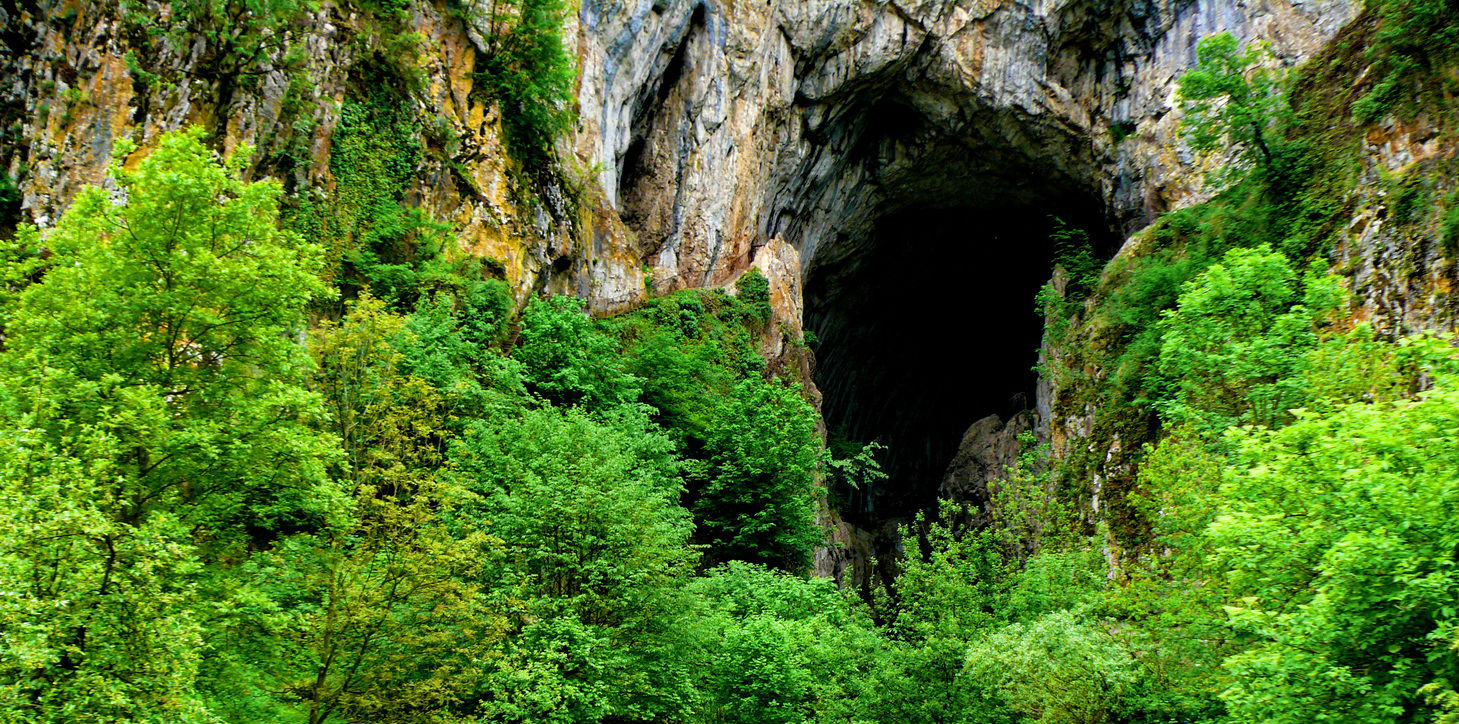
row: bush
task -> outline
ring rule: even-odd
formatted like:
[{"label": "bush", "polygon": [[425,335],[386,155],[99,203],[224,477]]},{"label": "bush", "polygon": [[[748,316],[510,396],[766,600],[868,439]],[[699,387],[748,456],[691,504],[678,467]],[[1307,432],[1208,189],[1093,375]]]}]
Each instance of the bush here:
[{"label": "bush", "polygon": [[1455,431],[1459,429],[1459,399],[1446,375],[1432,392],[1415,401],[1350,404],[1322,414],[1302,414],[1294,424],[1281,430],[1244,429],[1234,437],[1239,446],[1237,464],[1228,468],[1217,505],[1222,514],[1207,529],[1210,563],[1225,587],[1231,624],[1252,643],[1224,663],[1232,684],[1222,695],[1235,719],[1278,724],[1327,720],[1375,724],[1406,717],[1427,721],[1417,689],[1433,680],[1456,681],[1459,659],[1446,650],[1446,636],[1457,622],[1454,603],[1459,593],[1449,562],[1459,533],[1452,511],[1459,502]]},{"label": "bush", "polygon": [[1337,303],[1332,282],[1309,276],[1307,299],[1298,298],[1297,276],[1287,258],[1265,246],[1254,250],[1234,249],[1182,289],[1177,309],[1166,313],[1160,324],[1162,335],[1159,369],[1168,387],[1160,409],[1171,422],[1194,422],[1216,431],[1239,423],[1278,424],[1288,419],[1288,411],[1305,399],[1297,372],[1301,354],[1315,344],[1317,317]]},{"label": "bush", "polygon": [[801,398],[799,390],[753,377],[737,384],[734,394],[706,431],[705,449],[708,459],[705,483],[694,509],[701,523],[700,538],[710,545],[710,555],[719,561],[742,560],[800,573],[809,567],[812,547],[822,538],[814,520],[815,478],[821,451],[814,409]]},{"label": "bush", "polygon": [[769,323],[773,313],[770,301],[770,289],[768,280],[757,268],[753,267],[736,280],[737,297],[745,304],[751,320],[762,326]]},{"label": "bush", "polygon": [[479,499],[460,513],[500,540],[504,553],[484,578],[494,586],[487,596],[507,618],[511,636],[502,655],[472,664],[484,668],[487,682],[474,700],[489,720],[576,723],[612,717],[637,721],[678,720],[691,696],[684,646],[686,605],[680,594],[697,558],[688,541],[692,527],[687,512],[677,504],[681,491],[673,445],[641,415],[619,414],[606,421],[579,409],[541,408],[503,419],[475,422],[450,451],[455,476]]},{"label": "bush", "polygon": [[838,591],[830,579],[806,579],[739,562],[712,569],[689,587],[705,610],[701,634],[707,644],[707,661],[698,669],[698,686],[704,697],[702,720],[772,724],[849,721],[869,692],[869,670],[876,661],[882,642],[863,608]]},{"label": "bush", "polygon": [[581,406],[589,410],[602,412],[637,401],[642,389],[642,380],[624,370],[623,361],[613,340],[596,328],[586,311],[582,300],[569,296],[533,300],[525,310],[522,321],[523,328],[513,355],[523,366],[523,376],[530,391],[556,405]]},{"label": "bush", "polygon": [[1179,79],[1178,95],[1186,117],[1182,120],[1182,131],[1192,148],[1199,152],[1213,152],[1234,144],[1237,154],[1233,171],[1243,167],[1271,165],[1274,156],[1273,146],[1280,138],[1277,126],[1286,105],[1279,92],[1284,76],[1267,68],[1270,51],[1266,46],[1254,43],[1241,50],[1236,38],[1229,33],[1221,33],[1202,39],[1197,46],[1198,65]]}]

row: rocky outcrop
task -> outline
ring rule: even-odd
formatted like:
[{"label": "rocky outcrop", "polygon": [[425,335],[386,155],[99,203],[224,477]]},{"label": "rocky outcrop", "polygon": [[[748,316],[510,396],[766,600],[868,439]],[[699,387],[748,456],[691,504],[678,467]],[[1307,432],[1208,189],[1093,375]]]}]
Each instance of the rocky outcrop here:
[{"label": "rocky outcrop", "polygon": [[1455,230],[1445,229],[1431,200],[1452,197],[1456,192],[1451,165],[1456,158],[1453,146],[1441,139],[1434,125],[1420,121],[1401,122],[1391,118],[1366,133],[1363,140],[1363,167],[1349,203],[1354,209],[1333,259],[1335,269],[1351,276],[1351,286],[1364,317],[1389,339],[1417,332],[1449,332],[1459,328],[1459,300],[1454,291],[1456,245]]},{"label": "rocky outcrop", "polygon": [[[503,138],[500,110],[477,84],[476,61],[483,48],[481,37],[444,2],[413,3],[409,18],[392,24],[333,3],[324,3],[279,37],[279,49],[258,65],[233,74],[217,71],[214,49],[201,37],[186,49],[151,40],[131,25],[119,4],[106,0],[66,0],[40,5],[7,2],[0,6],[0,22],[7,30],[0,65],[0,171],[18,181],[22,218],[46,228],[84,185],[103,182],[116,139],[128,135],[139,143],[138,159],[163,132],[194,123],[212,130],[224,152],[245,144],[255,147],[251,173],[282,178],[288,191],[301,199],[321,198],[335,186],[329,155],[344,99],[362,96],[376,80],[363,76],[372,64],[388,63],[428,146],[404,200],[451,227],[456,253],[491,258],[522,297],[541,289],[590,297],[604,311],[636,305],[645,295],[643,263],[627,241],[629,234],[610,205],[590,182],[575,191],[573,163],[546,184],[531,178],[511,156]],[[166,1],[152,4],[150,14],[167,18]],[[166,74],[149,79],[146,67]]]},{"label": "rocky outcrop", "polygon": [[958,522],[977,528],[985,526],[992,521],[990,483],[1005,480],[1017,462],[1019,451],[1019,436],[1036,428],[1038,420],[1034,412],[1025,410],[1005,420],[996,415],[990,415],[977,421],[966,431],[955,455],[948,466],[938,490],[938,498],[957,501],[964,504],[962,512],[966,519]]},{"label": "rocky outcrop", "polygon": [[[989,208],[1055,203],[1074,197],[1096,199],[1113,227],[1125,231],[1198,193],[1198,171],[1180,151],[1171,104],[1174,78],[1192,62],[1194,41],[1220,29],[1269,42],[1287,62],[1306,57],[1355,12],[1350,0],[1245,3],[1232,0],[997,2],[822,0],[816,2],[718,3],[699,0],[586,0],[571,28],[581,61],[580,127],[570,144],[582,192],[528,187],[506,156],[494,107],[474,86],[474,57],[483,51],[484,9],[468,4],[461,21],[441,3],[417,3],[407,24],[420,36],[413,63],[425,82],[414,96],[422,114],[449,128],[450,149],[427,161],[411,194],[432,216],[452,223],[461,249],[499,259],[523,292],[549,287],[590,297],[601,310],[629,307],[643,298],[645,266],[656,291],[727,283],[749,264],[756,249],[777,237],[796,248],[805,268],[862,254],[873,222],[904,207],[974,205]],[[138,49],[117,4],[94,0],[65,0],[52,6],[6,4],[1,106],[8,127],[0,167],[20,181],[25,215],[45,226],[84,184],[101,181],[115,137],[130,133],[146,144],[160,132],[193,122],[219,129],[224,145],[255,144],[259,173],[283,174],[300,192],[329,186],[328,153],[340,102],[355,84],[353,55],[380,32],[370,19],[325,3],[282,46],[305,57],[302,69],[285,68],[283,51],[244,82],[205,73],[206,44],[159,50],[179,81],[148,84],[127,65]]]}]

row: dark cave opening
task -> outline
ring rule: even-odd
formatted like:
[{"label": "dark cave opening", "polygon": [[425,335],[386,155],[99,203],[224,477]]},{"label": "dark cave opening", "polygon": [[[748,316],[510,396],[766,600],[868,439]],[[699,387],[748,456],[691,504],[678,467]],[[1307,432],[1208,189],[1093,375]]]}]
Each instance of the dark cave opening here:
[{"label": "dark cave opening", "polygon": [[1088,231],[1096,254],[1108,257],[1112,242],[1099,200],[1078,194],[1050,193],[1022,203],[909,206],[880,216],[869,231],[871,238],[850,243],[862,252],[836,255],[833,261],[809,264],[806,273],[806,324],[817,337],[817,383],[823,395],[823,413],[832,437],[858,443],[877,441],[887,447],[878,457],[889,478],[872,490],[837,489],[831,492],[845,518],[865,527],[905,518],[935,505],[939,483],[966,430],[973,422],[992,414],[1005,418],[1035,405],[1036,366],[1044,322],[1035,297],[1051,275],[1054,250],[1051,233],[1059,223]]}]

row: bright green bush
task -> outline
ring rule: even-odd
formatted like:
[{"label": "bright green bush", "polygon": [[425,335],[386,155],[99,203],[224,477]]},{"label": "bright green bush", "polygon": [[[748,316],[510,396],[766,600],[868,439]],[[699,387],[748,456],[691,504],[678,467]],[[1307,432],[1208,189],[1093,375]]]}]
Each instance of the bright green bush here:
[{"label": "bright green bush", "polygon": [[1281,140],[1276,126],[1285,107],[1280,91],[1283,76],[1267,68],[1271,51],[1259,44],[1251,44],[1241,50],[1238,40],[1228,32],[1203,38],[1197,45],[1197,66],[1183,75],[1179,81],[1179,97],[1186,117],[1182,122],[1182,130],[1193,149],[1199,152],[1211,152],[1233,144],[1239,152],[1238,161],[1243,166],[1270,166],[1277,158],[1273,146]]},{"label": "bright green bush", "polygon": [[773,312],[770,301],[770,288],[768,279],[756,268],[752,267],[735,282],[737,298],[745,304],[752,320],[762,326],[768,324]]},{"label": "bright green bush", "polygon": [[677,504],[682,489],[672,444],[641,415],[628,411],[604,422],[575,407],[525,410],[519,416],[473,423],[451,451],[454,474],[480,501],[461,512],[500,539],[504,555],[488,574],[493,604],[508,612],[509,638],[501,658],[491,660],[478,704],[483,715],[502,721],[590,722],[612,716],[639,719],[678,716],[691,699],[682,618],[687,611],[678,591],[694,566],[696,554],[687,544],[691,529],[688,512]]},{"label": "bright green bush", "polygon": [[[285,530],[319,525],[340,513],[346,496],[324,473],[334,454],[334,438],[320,429],[324,414],[320,398],[305,388],[311,361],[296,341],[308,303],[327,294],[317,276],[318,255],[295,235],[277,229],[279,186],[272,182],[243,183],[246,151],[219,162],[194,129],[162,136],[158,148],[133,170],[110,169],[127,200],[117,204],[99,187],[86,189],[43,241],[50,253],[42,269],[21,258],[34,282],[10,299],[0,366],[0,573],[0,630],[7,632],[0,654],[0,719],[41,722],[201,720],[207,716],[195,679],[214,626],[209,612],[237,604],[237,588],[217,583],[217,568],[246,548],[269,541]],[[41,244],[41,236],[28,230],[21,240]]]},{"label": "bright green bush", "polygon": [[1212,569],[1223,572],[1231,624],[1253,642],[1225,663],[1231,687],[1222,694],[1235,721],[1288,722],[1320,721],[1389,722],[1412,716],[1420,705],[1418,688],[1434,680],[1454,681],[1459,675],[1459,661],[1443,637],[1454,628],[1459,592],[1451,560],[1459,535],[1453,511],[1458,504],[1459,399],[1452,378],[1446,377],[1418,399],[1376,404],[1354,403],[1325,414],[1304,414],[1282,431],[1250,430],[1237,434],[1239,464],[1222,480],[1219,517],[1208,528]]},{"label": "bright green bush", "polygon": [[1086,619],[1069,610],[1060,610],[1026,623],[1017,622],[993,632],[976,642],[968,652],[965,675],[974,681],[973,686],[991,694],[982,706],[991,713],[1003,708],[1017,716],[1009,719],[1042,724],[1085,724],[1091,722],[1113,722],[1123,720],[1124,700],[1138,687],[1144,673],[1134,654],[1109,632],[1107,624]]},{"label": "bright green bush", "polygon": [[1301,405],[1305,397],[1297,371],[1301,355],[1316,343],[1319,316],[1336,305],[1338,297],[1332,281],[1312,276],[1306,281],[1307,295],[1300,300],[1296,274],[1286,256],[1264,247],[1256,249],[1234,249],[1183,288],[1176,310],[1167,312],[1161,322],[1162,342],[1158,366],[1169,387],[1160,410],[1172,422],[1195,422],[1213,431],[1239,423],[1278,424],[1288,419],[1288,410]]},{"label": "bright green bush", "polygon": [[806,579],[744,563],[735,562],[711,570],[691,584],[690,590],[704,608],[702,628],[706,660],[698,672],[702,702],[698,721],[782,724],[855,720],[864,697],[870,694],[870,669],[877,663],[883,642],[862,606],[825,579]]},{"label": "bright green bush", "polygon": [[706,477],[693,508],[700,525],[698,537],[710,546],[710,558],[720,561],[743,560],[799,573],[809,567],[811,550],[822,536],[815,523],[816,471],[822,454],[814,410],[794,387],[752,378],[739,383],[728,403],[706,429],[705,448],[707,455]]},{"label": "bright green bush", "polygon": [[740,379],[761,373],[764,363],[755,350],[753,338],[746,324],[746,309],[743,301],[719,291],[708,292],[687,290],[653,300],[639,310],[605,320],[604,330],[618,340],[627,370],[643,381],[642,401],[656,408],[660,423],[690,448],[701,448],[708,426],[723,408]]},{"label": "bright green bush", "polygon": [[613,341],[596,327],[585,311],[583,302],[570,296],[532,300],[523,314],[522,330],[512,357],[522,364],[524,377],[530,391],[557,405],[578,405],[590,410],[605,411],[637,401],[641,391],[641,380],[624,369],[622,359]]}]

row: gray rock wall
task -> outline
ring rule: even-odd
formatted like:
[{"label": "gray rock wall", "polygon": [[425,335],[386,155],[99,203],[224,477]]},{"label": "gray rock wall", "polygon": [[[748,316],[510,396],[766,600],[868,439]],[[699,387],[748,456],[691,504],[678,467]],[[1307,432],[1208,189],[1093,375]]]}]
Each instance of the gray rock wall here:
[{"label": "gray rock wall", "polygon": [[[1278,58],[1292,64],[1312,55],[1359,7],[1352,0],[1127,2],[883,2],[843,0],[701,3],[687,0],[589,1],[582,5],[579,45],[584,64],[579,98],[583,121],[575,149],[598,164],[606,197],[637,235],[660,290],[724,282],[746,266],[754,248],[779,235],[799,249],[806,266],[825,253],[850,255],[874,218],[912,204],[1031,203],[1077,190],[1100,198],[1119,232],[1131,232],[1160,212],[1200,197],[1201,169],[1181,150],[1173,107],[1174,80],[1194,62],[1195,43],[1220,30],[1271,43]],[[1129,135],[1117,144],[1110,125],[1119,124]],[[848,238],[851,248],[831,249]]]}]

